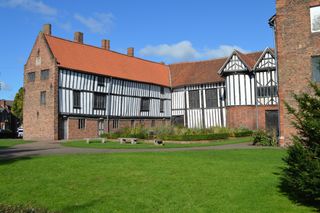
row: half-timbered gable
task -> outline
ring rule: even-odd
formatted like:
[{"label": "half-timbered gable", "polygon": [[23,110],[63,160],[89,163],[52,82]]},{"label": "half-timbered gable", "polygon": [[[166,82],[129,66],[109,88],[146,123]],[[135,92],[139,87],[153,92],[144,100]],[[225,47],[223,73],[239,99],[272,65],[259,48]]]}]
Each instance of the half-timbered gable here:
[{"label": "half-timbered gable", "polygon": [[257,62],[254,68],[255,75],[256,81],[257,95],[256,93],[257,99],[257,105],[274,105],[278,104],[278,90],[277,92],[278,85],[278,81],[276,71],[276,63],[273,50],[269,48],[267,48],[263,53],[260,58]]}]

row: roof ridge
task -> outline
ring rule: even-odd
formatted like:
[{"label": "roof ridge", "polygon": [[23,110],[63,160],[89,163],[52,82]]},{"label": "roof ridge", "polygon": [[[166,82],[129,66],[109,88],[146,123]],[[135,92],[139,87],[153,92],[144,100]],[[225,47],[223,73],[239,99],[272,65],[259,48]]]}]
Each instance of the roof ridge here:
[{"label": "roof ridge", "polygon": [[45,34],[45,36],[51,37],[62,40],[68,42],[74,43],[75,44],[82,45],[98,49],[104,51],[106,51],[117,54],[131,58],[140,60],[148,62],[153,63],[164,66],[169,66],[166,64],[164,64],[160,62],[157,62],[141,58],[137,57],[128,56],[127,54],[122,53],[111,50],[109,50],[96,46],[84,43],[81,43],[75,42],[71,40],[55,36],[51,35],[49,35]]},{"label": "roof ridge", "polygon": [[218,60],[226,59],[229,57],[220,57],[218,58],[209,59],[194,61],[178,62],[176,63],[168,64],[169,66],[171,65],[186,64],[198,63],[205,62],[215,61]]}]

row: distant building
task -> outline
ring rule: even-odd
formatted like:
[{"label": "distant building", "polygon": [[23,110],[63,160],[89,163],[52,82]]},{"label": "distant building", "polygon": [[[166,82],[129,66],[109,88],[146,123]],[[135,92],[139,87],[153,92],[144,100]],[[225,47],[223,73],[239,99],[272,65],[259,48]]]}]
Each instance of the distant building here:
[{"label": "distant building", "polygon": [[14,101],[4,100],[0,100],[0,129],[3,130],[10,130],[13,132],[15,132],[16,131],[19,124],[19,122],[17,118],[12,114],[11,109],[13,102]]},{"label": "distant building", "polygon": [[295,105],[295,101],[292,96],[293,93],[309,92],[308,86],[310,81],[316,82],[320,83],[320,1],[308,0],[276,0],[276,15],[270,20],[270,24],[274,27],[277,51],[279,80],[280,116],[280,145],[286,145],[291,143],[290,136],[296,132],[291,123],[293,118],[288,114],[283,102],[286,102],[291,105]]},{"label": "distant building", "polygon": [[274,49],[267,48],[263,51],[245,54],[235,50],[229,57],[205,61],[181,63],[169,65],[149,61],[135,57],[133,48],[128,48],[128,54],[121,54],[110,50],[110,40],[102,40],[101,48],[84,44],[82,33],[76,32],[74,36],[74,42],[56,37],[51,34],[51,25],[44,25],[43,29],[38,36],[25,66],[24,77],[25,96],[24,101],[24,138],[29,139],[72,139],[90,137],[96,137],[102,132],[115,131],[120,128],[141,125],[152,127],[174,124],[179,124],[190,128],[231,127],[264,128],[277,129],[278,81],[276,71]]}]

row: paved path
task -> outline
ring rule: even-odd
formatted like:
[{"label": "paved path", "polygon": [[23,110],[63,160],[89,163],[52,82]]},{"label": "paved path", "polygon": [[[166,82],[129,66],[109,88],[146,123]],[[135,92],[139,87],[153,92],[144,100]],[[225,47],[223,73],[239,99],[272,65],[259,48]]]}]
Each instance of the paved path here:
[{"label": "paved path", "polygon": [[196,151],[207,150],[219,150],[242,149],[261,149],[262,147],[251,146],[251,143],[232,144],[215,146],[199,147],[172,148],[164,148],[142,149],[106,149],[84,148],[80,148],[66,147],[62,145],[58,142],[32,142],[34,143],[29,143],[17,145],[9,148],[0,150],[0,159],[10,159],[22,157],[28,157],[35,156],[64,154],[95,153],[125,153],[148,152],[165,152],[188,151],[193,151],[198,150]]}]

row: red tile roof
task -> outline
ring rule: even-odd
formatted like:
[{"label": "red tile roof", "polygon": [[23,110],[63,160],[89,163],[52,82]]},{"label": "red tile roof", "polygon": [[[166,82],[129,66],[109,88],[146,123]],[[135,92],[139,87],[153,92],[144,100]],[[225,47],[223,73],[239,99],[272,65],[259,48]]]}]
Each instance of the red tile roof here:
[{"label": "red tile roof", "polygon": [[45,35],[45,37],[54,56],[57,60],[59,68],[61,67],[86,72],[136,81],[170,87],[170,76],[169,67],[165,65],[129,56],[89,45],[82,44],[59,38],[53,36]]},{"label": "red tile roof", "polygon": [[172,87],[177,87],[187,85],[203,84],[207,83],[220,82],[225,80],[218,74],[219,70],[223,65],[228,58],[222,58],[220,59],[209,60],[205,61],[193,62],[180,63],[169,65],[171,73],[171,79]]},{"label": "red tile roof", "polygon": [[260,57],[263,53],[263,51],[256,52],[252,53],[245,54],[238,51],[236,51],[239,55],[241,59],[248,67],[249,65],[249,69],[253,69],[253,68],[259,59]]}]

